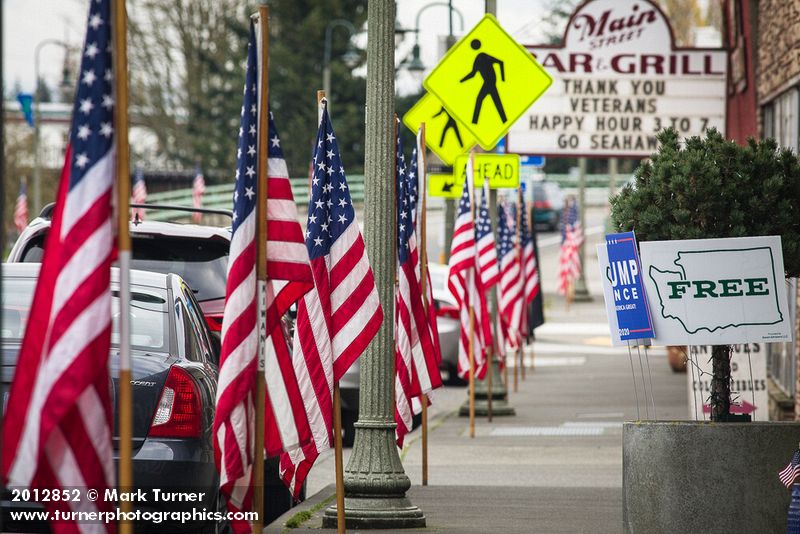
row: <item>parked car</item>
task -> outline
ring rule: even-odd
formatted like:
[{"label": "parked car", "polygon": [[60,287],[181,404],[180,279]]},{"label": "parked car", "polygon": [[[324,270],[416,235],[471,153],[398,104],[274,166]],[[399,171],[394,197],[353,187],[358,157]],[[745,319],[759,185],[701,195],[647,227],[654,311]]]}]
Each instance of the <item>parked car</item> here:
[{"label": "parked car", "polygon": [[[231,233],[229,228],[204,225],[163,222],[145,220],[130,223],[132,245],[131,268],[165,274],[173,273],[182,278],[191,289],[202,317],[212,335],[211,341],[215,351],[219,351],[219,335],[221,331],[225,297],[225,290]],[[7,262],[41,262],[45,239],[50,227],[53,204],[49,204],[22,232],[9,253]],[[270,496],[265,515],[265,524],[281,515],[294,505],[292,497],[280,478],[278,459],[274,457],[265,460],[265,477],[266,493]],[[231,214],[221,210],[199,210],[204,213]],[[175,207],[148,206],[153,209],[175,209]],[[305,486],[300,495],[302,501],[305,497]]]},{"label": "parked car", "polygon": [[544,180],[532,182],[533,216],[534,225],[546,227],[550,231],[557,231],[559,228],[565,197],[562,189],[557,183]]},{"label": "parked car", "polygon": [[[211,332],[220,332],[224,307],[227,266],[231,234],[230,229],[212,226],[143,220],[130,223],[132,246],[132,268],[163,273],[175,273],[181,276],[193,290]],[[39,216],[32,220],[20,235],[9,253],[7,262],[41,262],[44,248],[44,241],[50,227],[54,203],[44,207]],[[227,213],[220,210],[201,210],[207,213]]]},{"label": "parked car", "polygon": [[447,285],[447,280],[449,269],[448,265],[436,264],[428,264],[431,280],[431,287],[437,314],[437,325],[442,356],[440,368],[444,382],[452,384],[465,384],[458,376],[457,369],[460,336],[460,326],[459,313],[456,302]]}]

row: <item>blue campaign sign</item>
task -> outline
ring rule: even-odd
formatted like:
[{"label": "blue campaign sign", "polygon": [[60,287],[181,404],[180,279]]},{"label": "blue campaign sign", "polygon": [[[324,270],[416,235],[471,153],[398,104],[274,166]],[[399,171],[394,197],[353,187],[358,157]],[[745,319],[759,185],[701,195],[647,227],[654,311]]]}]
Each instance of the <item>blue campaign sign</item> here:
[{"label": "blue campaign sign", "polygon": [[524,166],[530,166],[536,168],[542,168],[545,166],[546,160],[545,156],[531,155],[520,156],[520,164]]},{"label": "blue campaign sign", "polygon": [[609,262],[609,267],[606,273],[612,287],[615,308],[621,341],[628,340],[654,338],[655,334],[643,283],[640,263],[634,232],[605,235]]}]

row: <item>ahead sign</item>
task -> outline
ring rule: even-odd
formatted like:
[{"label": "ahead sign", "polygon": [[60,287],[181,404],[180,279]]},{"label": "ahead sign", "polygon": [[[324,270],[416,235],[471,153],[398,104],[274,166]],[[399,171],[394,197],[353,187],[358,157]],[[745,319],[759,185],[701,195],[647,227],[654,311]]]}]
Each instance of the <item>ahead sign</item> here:
[{"label": "ahead sign", "polygon": [[[485,179],[489,180],[490,189],[515,188],[519,187],[519,174],[520,160],[518,154],[498,154],[483,153],[475,155],[474,167],[475,171],[475,187],[482,187]],[[453,171],[458,183],[463,185],[466,175],[466,167],[470,156],[464,155],[457,158]]]},{"label": "ahead sign", "polygon": [[470,32],[452,47],[424,81],[424,86],[440,100],[451,115],[467,127],[485,150],[491,150],[505,134],[511,126],[552,83],[552,79],[529,53],[507,34],[492,15],[487,14]]}]

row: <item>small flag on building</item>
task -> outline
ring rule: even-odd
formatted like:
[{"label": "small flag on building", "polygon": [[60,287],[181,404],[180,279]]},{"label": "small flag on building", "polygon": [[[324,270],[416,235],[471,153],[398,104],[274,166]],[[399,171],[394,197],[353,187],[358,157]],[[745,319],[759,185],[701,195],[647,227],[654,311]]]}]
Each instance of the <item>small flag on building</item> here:
[{"label": "small flag on building", "polygon": [[[203,196],[206,190],[204,178],[202,170],[198,164],[196,169],[192,188],[193,206],[195,209],[199,209],[203,207]],[[199,223],[202,218],[202,213],[198,212],[194,212],[192,215],[192,219],[194,223]]]},{"label": "small flag on building", "polygon": [[[147,191],[143,172],[141,168],[137,166],[135,170],[134,179],[132,189],[132,203],[137,204],[145,204],[147,200]],[[144,220],[145,216],[145,209],[141,208],[133,208],[132,212],[133,220]]]},{"label": "small flag on building", "polygon": [[21,181],[20,186],[19,194],[16,200],[14,214],[14,221],[16,229],[20,233],[24,230],[28,223],[29,216],[27,195],[26,190],[26,185],[24,181]]}]

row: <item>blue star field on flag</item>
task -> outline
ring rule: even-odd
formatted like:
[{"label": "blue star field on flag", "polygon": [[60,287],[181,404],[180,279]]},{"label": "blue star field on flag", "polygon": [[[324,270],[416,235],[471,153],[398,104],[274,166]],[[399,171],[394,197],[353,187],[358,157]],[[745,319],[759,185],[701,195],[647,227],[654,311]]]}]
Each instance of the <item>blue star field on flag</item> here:
[{"label": "blue star field on flag", "polygon": [[410,253],[409,240],[414,232],[414,217],[415,203],[412,199],[411,194],[411,185],[408,174],[404,155],[402,149],[402,145],[400,133],[400,129],[398,127],[396,146],[397,149],[396,156],[397,219],[398,260],[401,265],[408,260]]},{"label": "blue star field on flag", "polygon": [[114,109],[111,30],[110,25],[110,9],[107,2],[100,3],[93,2],[90,12],[73,113],[72,129],[70,135],[73,159],[71,163],[70,188],[75,187],[95,164],[112,149],[114,129],[113,114]]},{"label": "blue star field on flag", "polygon": [[306,234],[306,243],[311,260],[330,254],[331,246],[353,221],[355,216],[337,141],[331,125],[326,104],[323,111],[313,156],[313,170],[309,208],[309,215]]},{"label": "blue star field on flag", "polygon": [[482,191],[482,197],[479,208],[475,227],[476,231],[476,240],[480,241],[483,238],[490,234],[492,230],[485,189],[481,187]]},{"label": "blue star field on flag", "polygon": [[515,245],[514,240],[516,230],[512,216],[510,206],[507,207],[502,204],[498,204],[497,208],[498,224],[498,255],[501,262],[512,249]]},{"label": "blue star field on flag", "polygon": [[257,76],[257,51],[253,26],[251,21],[250,39],[248,45],[248,55],[246,71],[246,76],[237,151],[237,164],[233,201],[232,230],[235,233],[241,223],[254,211],[257,200],[257,168],[258,164],[257,149],[258,141],[257,130],[258,114],[257,103],[258,99]]}]

